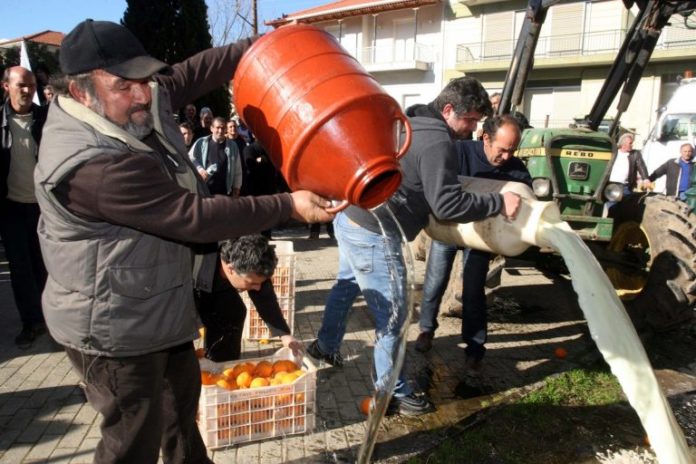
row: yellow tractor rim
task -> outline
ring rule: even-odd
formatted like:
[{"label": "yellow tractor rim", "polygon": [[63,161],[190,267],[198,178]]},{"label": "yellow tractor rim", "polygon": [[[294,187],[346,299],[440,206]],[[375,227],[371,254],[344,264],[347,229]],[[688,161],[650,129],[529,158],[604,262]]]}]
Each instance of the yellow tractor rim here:
[{"label": "yellow tractor rim", "polygon": [[[608,246],[609,251],[619,253],[627,253],[639,255],[645,254],[649,254],[650,248],[649,238],[638,222],[630,221],[621,224],[614,234]],[[612,267],[607,267],[606,272],[616,291],[618,296],[622,299],[629,300],[636,297],[643,289],[647,281],[647,273],[640,272],[630,273],[625,272],[618,268]],[[651,257],[646,264],[650,265]]]}]

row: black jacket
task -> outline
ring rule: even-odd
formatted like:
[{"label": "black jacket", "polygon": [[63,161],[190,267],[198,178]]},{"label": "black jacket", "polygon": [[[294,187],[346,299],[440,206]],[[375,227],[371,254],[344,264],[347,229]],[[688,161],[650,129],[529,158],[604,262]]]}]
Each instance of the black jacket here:
[{"label": "black jacket", "polygon": [[[680,160],[679,158],[675,159],[671,159],[667,161],[660,166],[649,176],[649,180],[652,182],[666,174],[665,194],[669,196],[677,197],[679,193],[678,191],[681,173]],[[693,161],[690,165],[693,173],[694,166]]]},{"label": "black jacket", "polygon": [[[9,99],[6,99],[3,105],[0,114],[0,200],[4,200],[7,196],[7,177],[9,172],[11,156],[12,136],[10,129],[9,120],[14,111],[11,106]],[[31,110],[33,115],[33,120],[31,124],[31,133],[37,147],[37,151],[35,155],[38,160],[38,147],[40,143],[43,126],[46,120],[47,111],[48,107],[32,104]],[[33,183],[33,178],[27,181]]]},{"label": "black jacket", "polygon": [[459,174],[463,176],[483,178],[498,180],[511,181],[524,183],[530,187],[532,186],[532,179],[524,163],[518,157],[513,157],[501,166],[495,166],[490,164],[485,154],[482,140],[472,141],[456,141],[460,165],[460,169]]},{"label": "black jacket", "polygon": [[640,151],[638,150],[632,150],[628,156],[629,164],[629,168],[627,184],[631,190],[635,189],[637,185],[637,173],[644,179],[648,179],[648,172]]}]

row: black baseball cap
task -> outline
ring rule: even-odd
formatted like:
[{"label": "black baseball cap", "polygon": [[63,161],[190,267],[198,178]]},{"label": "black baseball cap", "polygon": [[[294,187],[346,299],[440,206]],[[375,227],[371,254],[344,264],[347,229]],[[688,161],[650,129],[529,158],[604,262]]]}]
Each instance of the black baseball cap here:
[{"label": "black baseball cap", "polygon": [[88,19],[79,24],[69,33],[63,39],[60,50],[60,64],[62,72],[69,75],[84,73],[97,69],[103,69],[110,73],[125,79],[135,80],[144,79],[156,73],[167,73],[171,71],[167,64],[150,56],[135,35],[124,26],[109,21],[95,21]]}]

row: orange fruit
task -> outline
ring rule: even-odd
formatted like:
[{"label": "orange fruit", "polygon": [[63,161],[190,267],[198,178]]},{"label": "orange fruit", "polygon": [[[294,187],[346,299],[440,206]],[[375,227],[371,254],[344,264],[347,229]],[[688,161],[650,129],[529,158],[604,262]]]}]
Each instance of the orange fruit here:
[{"label": "orange fruit", "polygon": [[243,372],[246,372],[252,375],[255,368],[255,364],[250,362],[243,362],[245,363],[241,363],[234,366],[232,374],[233,377],[236,378]]},{"label": "orange fruit", "polygon": [[293,372],[298,370],[298,366],[293,362],[289,360],[280,360],[273,363],[273,374],[280,372]]},{"label": "orange fruit", "polygon": [[252,381],[252,376],[249,372],[243,371],[236,378],[236,383],[239,388],[248,388],[250,385]]},{"label": "orange fruit", "polygon": [[280,385],[282,383],[280,379],[276,378],[273,378],[269,380],[269,385],[272,386]]},{"label": "orange fruit", "polygon": [[208,371],[202,370],[201,373],[201,381],[202,385],[215,385],[219,377],[217,374],[212,373]]},{"label": "orange fruit", "polygon": [[222,375],[226,377],[228,377],[234,379],[236,378],[236,375],[234,375],[234,367],[230,368],[228,368],[224,370],[223,369]]},{"label": "orange fruit", "polygon": [[373,407],[373,398],[371,397],[366,397],[361,401],[360,406],[360,410],[363,414],[368,415]]},{"label": "orange fruit", "polygon": [[198,359],[204,358],[205,356],[205,349],[203,348],[199,348],[195,350],[195,354]]},{"label": "orange fruit", "polygon": [[568,353],[566,349],[562,347],[557,347],[554,351],[554,355],[559,359],[564,359],[567,357]]},{"label": "orange fruit", "polygon": [[222,388],[230,390],[234,390],[238,387],[231,381],[224,377],[217,380],[216,385]]},{"label": "orange fruit", "polygon": [[266,378],[269,377],[273,374],[273,365],[268,361],[260,361],[256,366],[253,373],[254,377],[262,377]]},{"label": "orange fruit", "polygon": [[294,373],[286,373],[285,375],[280,378],[282,384],[289,384],[294,383],[297,379],[297,375]]},{"label": "orange fruit", "polygon": [[270,382],[264,377],[256,377],[254,378],[253,378],[249,386],[251,388],[256,388],[268,386],[270,385]]}]

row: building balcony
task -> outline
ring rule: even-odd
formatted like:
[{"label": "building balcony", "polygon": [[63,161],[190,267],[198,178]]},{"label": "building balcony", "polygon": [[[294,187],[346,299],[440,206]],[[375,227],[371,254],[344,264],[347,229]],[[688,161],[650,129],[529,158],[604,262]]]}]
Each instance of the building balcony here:
[{"label": "building balcony", "polygon": [[[620,48],[626,34],[626,29],[587,33],[548,36],[539,38],[535,54],[535,66],[540,68],[560,65],[567,66],[581,66],[589,64],[608,64],[612,62],[616,53]],[[476,69],[492,70],[498,68],[503,69],[507,68],[515,50],[517,40],[503,40],[497,41],[466,43],[457,45],[456,64],[457,68],[469,70]],[[696,43],[696,33],[693,39],[686,40],[682,38],[671,40],[663,34],[655,49],[653,56],[657,58],[669,51],[668,56],[693,56]]]},{"label": "building balcony", "polygon": [[409,71],[407,70],[426,71],[431,68],[432,64],[437,61],[437,55],[435,47],[430,45],[406,43],[401,45],[395,44],[385,46],[369,47],[362,48],[358,59],[368,72]]}]

